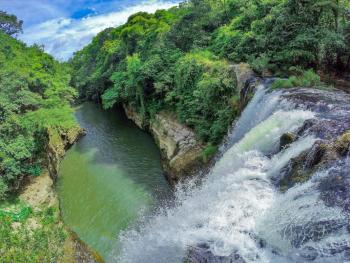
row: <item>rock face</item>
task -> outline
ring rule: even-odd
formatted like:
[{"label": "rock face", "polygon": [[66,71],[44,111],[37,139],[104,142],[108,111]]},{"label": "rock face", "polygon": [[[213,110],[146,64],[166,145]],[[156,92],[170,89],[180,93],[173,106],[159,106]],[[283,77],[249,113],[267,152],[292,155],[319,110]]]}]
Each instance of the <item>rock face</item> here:
[{"label": "rock face", "polygon": [[65,131],[59,132],[50,128],[47,132],[48,134],[47,155],[48,169],[50,177],[55,181],[56,181],[58,174],[59,169],[60,161],[63,157],[67,149],[73,145],[81,136],[85,135],[85,131],[78,126],[77,126]]},{"label": "rock face", "polygon": [[243,110],[248,103],[251,97],[253,96],[255,87],[259,82],[260,81],[247,63],[242,63],[238,64],[235,64],[231,65],[234,73],[233,79],[234,77],[236,80],[236,84],[238,91],[239,89],[240,97],[240,107],[241,111]]},{"label": "rock face", "polygon": [[56,194],[53,188],[53,182],[49,175],[47,171],[45,171],[39,176],[33,178],[29,184],[25,187],[24,191],[20,194],[19,198],[31,206],[35,210],[39,208],[44,205],[48,207],[54,206],[58,206],[58,199]]},{"label": "rock face", "polygon": [[[307,134],[314,134],[318,139],[311,149],[294,158],[284,170],[278,184],[282,190],[286,190],[298,183],[302,183],[308,180],[318,170],[325,170],[332,166],[342,166],[341,159],[345,164],[348,157],[350,148],[350,96],[340,91],[327,91],[323,90],[298,88],[299,89],[291,89],[285,92],[283,97],[294,103],[297,108],[309,109],[316,113],[318,118],[306,121],[295,136],[301,137]],[[285,139],[281,138],[281,143]],[[334,163],[339,161],[339,165]]]},{"label": "rock face", "polygon": [[123,104],[123,108],[127,117],[131,120],[141,129],[145,129],[147,125],[146,126],[146,122],[143,119],[132,106],[125,104]]},{"label": "rock face", "polygon": [[[123,105],[123,107],[127,117],[135,123],[141,129],[147,130],[151,133],[160,149],[163,161],[163,166],[168,175],[169,181],[173,183],[179,181],[180,179],[193,174],[202,169],[205,164],[201,157],[204,147],[204,146],[196,137],[195,132],[185,125],[179,122],[175,116],[169,113],[163,112],[156,114],[154,118],[149,121],[145,121],[135,109],[129,105]],[[236,85],[241,97],[240,100],[241,109],[242,111],[253,94],[255,87],[259,80],[251,69],[249,65],[245,63],[240,63],[242,64],[231,65],[234,73],[233,77],[236,81]]]},{"label": "rock face", "polygon": [[241,63],[239,64],[234,64],[230,66],[232,67],[234,74],[235,72],[235,76],[237,87],[240,91],[244,88],[249,81],[255,78],[255,74],[254,73],[250,67],[249,64],[245,63]]},{"label": "rock face", "polygon": [[202,163],[200,157],[204,146],[201,143],[196,137],[194,132],[189,128],[182,124],[172,115],[168,113],[162,112],[155,115],[154,119],[146,123],[132,107],[124,105],[124,109],[127,117],[135,123],[139,128],[144,129],[150,132],[159,148],[161,153],[163,167],[167,175],[170,182],[174,183],[178,181],[182,178],[191,175],[195,173]]},{"label": "rock face", "polygon": [[175,117],[163,112],[156,115],[154,119],[150,123],[149,129],[161,151],[163,159],[165,160],[164,165],[165,170],[167,171],[170,177],[171,181],[178,181],[183,176],[190,175],[199,167],[202,162],[200,160],[200,156],[203,150],[203,147],[201,143],[196,137],[195,133],[190,129],[177,121]]}]

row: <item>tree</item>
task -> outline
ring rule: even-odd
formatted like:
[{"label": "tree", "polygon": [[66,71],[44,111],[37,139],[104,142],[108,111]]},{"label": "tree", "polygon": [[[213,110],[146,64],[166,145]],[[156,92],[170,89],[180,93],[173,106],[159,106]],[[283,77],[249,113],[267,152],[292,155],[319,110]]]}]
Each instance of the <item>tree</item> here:
[{"label": "tree", "polygon": [[22,32],[22,29],[23,21],[18,19],[15,15],[11,15],[3,11],[0,11],[0,30],[5,33],[11,36],[15,35]]}]

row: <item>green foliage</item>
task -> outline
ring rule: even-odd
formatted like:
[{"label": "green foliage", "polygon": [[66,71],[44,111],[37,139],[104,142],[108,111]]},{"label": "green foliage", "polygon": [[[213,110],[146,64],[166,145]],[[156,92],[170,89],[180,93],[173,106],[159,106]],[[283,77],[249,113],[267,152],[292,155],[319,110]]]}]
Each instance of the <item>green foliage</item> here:
[{"label": "green foliage", "polygon": [[17,19],[17,17],[13,15],[11,15],[5,12],[0,10],[0,31],[11,36],[19,33],[22,32],[22,27],[23,21]]},{"label": "green foliage", "polygon": [[275,81],[272,85],[272,89],[282,88],[303,87],[312,87],[323,86],[324,84],[320,81],[320,76],[315,73],[314,71],[310,70],[308,70],[301,75],[299,76],[292,76],[287,79],[279,79]]},{"label": "green foliage", "polygon": [[72,85],[77,88],[82,99],[101,100],[105,108],[110,108],[117,104],[130,104],[146,119],[150,119],[158,112],[164,110],[176,113],[178,118],[184,123],[193,128],[202,140],[214,144],[219,143],[233,119],[239,113],[240,107],[238,99],[239,93],[235,88],[229,63],[249,62],[255,71],[261,74],[268,72],[278,75],[294,74],[298,76],[307,71],[303,77],[294,77],[290,80],[281,82],[279,86],[301,85],[306,86],[318,85],[319,80],[306,70],[340,70],[350,69],[350,31],[349,2],[344,0],[312,0],[308,1],[286,0],[188,0],[171,9],[158,11],[154,14],[140,13],[131,16],[125,24],[116,28],[108,28],[93,39],[92,43],[77,53],[70,62],[72,69]]},{"label": "green foliage", "polygon": [[57,62],[50,56],[44,53],[40,47],[36,46],[28,47],[21,42],[5,34],[0,32],[0,176],[1,180],[0,189],[0,196],[4,197],[4,191],[17,190],[20,186],[21,179],[28,175],[37,176],[40,172],[47,139],[47,128],[66,129],[76,124],[72,114],[72,110],[69,104],[77,93],[67,85],[70,79],[68,68]]},{"label": "green foliage", "polygon": [[211,158],[212,157],[217,153],[218,149],[218,147],[211,144],[208,144],[202,152],[201,155],[203,162],[208,162]]},{"label": "green foliage", "polygon": [[325,0],[321,1],[317,0],[305,1],[288,0],[280,1],[276,0],[260,1],[253,0],[245,1],[231,0],[230,2],[235,9],[230,10],[234,17],[229,24],[218,28],[212,39],[212,50],[219,55],[233,60],[237,62],[244,61],[252,63],[253,67],[257,67],[257,71],[261,73],[261,64],[276,72],[285,72],[292,66],[300,66],[305,69],[310,67],[330,70],[343,70],[350,55],[349,42],[347,35],[350,18],[348,12],[350,7],[348,1]]},{"label": "green foliage", "polygon": [[8,187],[6,183],[5,183],[3,178],[0,178],[0,201],[5,200],[5,199],[7,196],[6,194],[8,190]]},{"label": "green foliage", "polygon": [[175,89],[169,95],[172,97],[167,100],[170,104],[175,106],[177,112],[180,120],[195,130],[202,140],[218,143],[227,131],[227,129],[235,116],[230,99],[236,93],[235,84],[232,77],[232,73],[227,62],[217,60],[210,52],[201,52],[199,53],[192,53],[187,55],[179,60],[176,66],[177,70],[175,76]]},{"label": "green foliage", "polygon": [[0,240],[1,262],[8,263],[14,262],[23,263],[50,262],[56,262],[62,257],[63,251],[63,245],[66,238],[66,234],[62,226],[59,222],[58,216],[59,214],[57,209],[53,207],[48,208],[34,212],[32,208],[22,203],[16,201],[15,204],[9,204],[6,206],[0,208]]}]

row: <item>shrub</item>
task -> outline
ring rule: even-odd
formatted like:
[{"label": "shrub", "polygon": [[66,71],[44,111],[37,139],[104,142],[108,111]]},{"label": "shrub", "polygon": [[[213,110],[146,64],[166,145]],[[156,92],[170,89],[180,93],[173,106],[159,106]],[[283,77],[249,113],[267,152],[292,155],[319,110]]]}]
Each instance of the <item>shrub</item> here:
[{"label": "shrub", "polygon": [[4,182],[3,178],[0,178],[0,201],[5,199],[7,195],[8,187],[6,183]]},{"label": "shrub", "polygon": [[316,74],[313,70],[309,70],[304,72],[301,76],[292,76],[287,79],[277,79],[272,85],[272,89],[284,88],[301,87],[313,87],[325,85],[321,82],[320,76]]},{"label": "shrub", "polygon": [[218,147],[211,144],[208,144],[204,149],[201,154],[202,159],[205,163],[209,161],[211,157],[212,157],[217,153],[218,149]]}]

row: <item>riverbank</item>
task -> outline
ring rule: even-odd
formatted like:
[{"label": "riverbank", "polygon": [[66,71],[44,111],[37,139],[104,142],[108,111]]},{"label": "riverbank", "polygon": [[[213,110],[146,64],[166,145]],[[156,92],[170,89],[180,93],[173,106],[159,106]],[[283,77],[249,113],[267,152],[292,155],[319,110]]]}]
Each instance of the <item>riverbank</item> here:
[{"label": "riverbank", "polygon": [[[48,195],[54,196],[54,201],[58,204],[59,216],[58,220],[64,225],[64,229],[66,233],[66,237],[63,248],[63,255],[60,263],[72,262],[81,263],[103,263],[104,261],[98,253],[94,251],[78,237],[78,235],[63,223],[61,208],[57,194],[56,188],[56,184],[59,173],[59,168],[62,160],[69,148],[73,146],[80,138],[86,135],[85,130],[78,126],[77,126],[59,134],[53,130],[49,130],[48,134],[49,136],[49,143],[47,148],[48,158],[48,173],[43,175],[42,175],[47,183],[46,188],[48,188],[52,191],[47,191]],[[34,183],[30,188],[36,188]],[[29,192],[28,196],[32,196],[34,194]]]},{"label": "riverbank", "polygon": [[117,108],[109,110],[103,110],[100,105],[87,101],[77,108],[75,114],[76,119],[80,126],[86,130],[87,134],[81,139],[69,150],[60,164],[59,175],[57,182],[57,188],[63,220],[69,228],[76,232],[79,238],[100,254],[106,262],[116,262],[111,258],[118,247],[118,238],[123,231],[137,223],[137,221],[153,212],[161,202],[168,200],[172,192],[162,170],[159,150],[149,134],[141,130],[132,122],[128,120],[121,109]]},{"label": "riverbank", "polygon": [[74,144],[84,133],[82,129],[76,126],[60,134],[51,130],[48,131],[49,141],[47,148],[47,168],[38,177],[28,177],[25,184],[17,198],[14,198],[0,205],[0,215],[1,219],[0,230],[1,243],[0,248],[2,262],[51,262],[70,263],[74,262],[99,263],[104,262],[101,258],[77,237],[63,222],[61,216],[59,200],[56,191],[55,182],[60,161],[68,148]]}]

